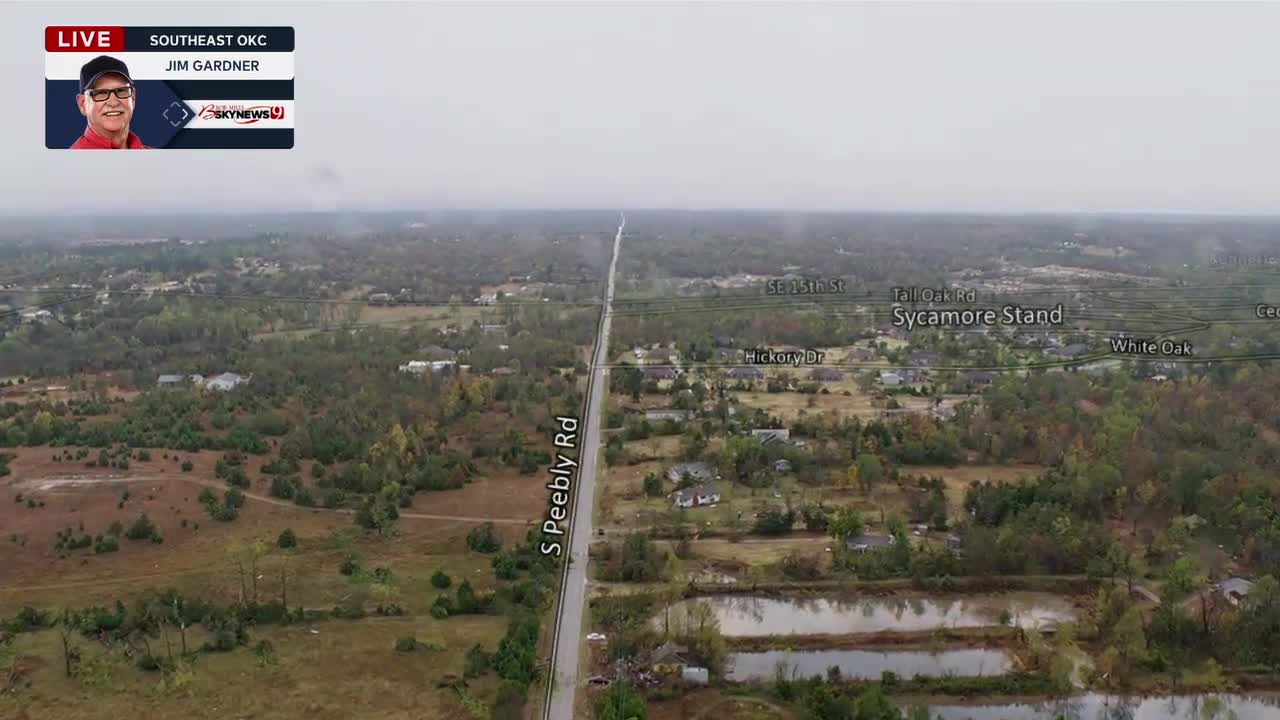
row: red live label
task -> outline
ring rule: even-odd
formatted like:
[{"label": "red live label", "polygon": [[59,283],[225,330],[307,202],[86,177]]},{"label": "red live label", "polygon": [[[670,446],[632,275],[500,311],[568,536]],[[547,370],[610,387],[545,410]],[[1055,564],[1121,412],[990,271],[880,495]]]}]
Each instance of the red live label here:
[{"label": "red live label", "polygon": [[124,28],[115,26],[46,26],[46,52],[83,52],[106,51],[120,52],[124,50]]}]

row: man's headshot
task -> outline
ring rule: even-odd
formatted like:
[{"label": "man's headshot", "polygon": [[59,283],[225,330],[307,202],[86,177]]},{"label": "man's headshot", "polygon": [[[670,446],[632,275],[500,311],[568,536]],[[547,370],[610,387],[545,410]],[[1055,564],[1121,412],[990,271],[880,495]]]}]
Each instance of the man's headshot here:
[{"label": "man's headshot", "polygon": [[77,96],[77,104],[87,123],[84,134],[72,145],[70,149],[148,149],[129,128],[136,100],[136,93],[126,63],[106,55],[94,58],[82,66],[80,73],[80,92]]}]

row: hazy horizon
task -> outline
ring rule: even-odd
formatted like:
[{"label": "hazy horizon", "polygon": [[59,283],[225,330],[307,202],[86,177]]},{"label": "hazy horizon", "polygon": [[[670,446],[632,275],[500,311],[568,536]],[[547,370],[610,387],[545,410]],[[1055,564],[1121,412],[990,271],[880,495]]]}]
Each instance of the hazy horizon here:
[{"label": "hazy horizon", "polygon": [[1269,216],[1280,213],[1280,102],[1269,89],[1280,54],[1271,29],[1280,25],[1280,4],[1037,4],[483,4],[91,5],[7,4],[0,61],[18,90],[43,98],[43,26],[50,24],[173,25],[294,25],[297,30],[297,144],[292,151],[161,151],[106,158],[43,148],[43,111],[18,114],[2,141],[9,171],[0,176],[0,214],[7,216],[331,211],[674,210],[1012,215],[1088,215]]}]

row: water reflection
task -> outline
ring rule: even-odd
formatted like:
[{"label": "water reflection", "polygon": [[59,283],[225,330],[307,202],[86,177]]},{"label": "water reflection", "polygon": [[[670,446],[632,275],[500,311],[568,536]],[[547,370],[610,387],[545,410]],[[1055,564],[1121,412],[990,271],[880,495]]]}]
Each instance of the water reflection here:
[{"label": "water reflection", "polygon": [[766,680],[774,678],[780,663],[788,677],[826,676],[830,667],[838,667],[842,677],[857,679],[879,679],[887,670],[907,679],[919,675],[930,677],[1000,675],[1008,673],[1011,666],[1010,658],[1003,651],[982,649],[960,649],[932,653],[925,651],[893,651],[837,650],[744,652],[731,654],[728,678],[733,681]]},{"label": "water reflection", "polygon": [[1280,697],[1272,694],[1242,695],[1227,694],[1149,698],[1089,694],[1054,702],[982,706],[936,705],[931,707],[931,715],[948,720],[1123,720],[1275,720],[1280,717]]},{"label": "water reflection", "polygon": [[918,631],[942,628],[996,626],[1004,619],[1017,626],[1042,628],[1075,619],[1075,610],[1064,597],[1042,593],[1013,593],[1011,594],[938,597],[886,597],[845,600],[824,597],[780,598],[735,594],[713,596],[683,601],[673,608],[673,616],[687,609],[694,601],[708,604],[720,622],[722,633],[731,636],[751,636],[781,634],[838,634],[892,631]]}]

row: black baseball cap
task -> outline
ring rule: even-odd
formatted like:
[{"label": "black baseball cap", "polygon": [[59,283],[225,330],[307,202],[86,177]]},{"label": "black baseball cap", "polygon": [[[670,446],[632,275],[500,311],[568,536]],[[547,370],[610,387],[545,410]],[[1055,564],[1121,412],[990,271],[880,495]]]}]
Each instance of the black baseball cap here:
[{"label": "black baseball cap", "polygon": [[90,60],[82,66],[80,73],[80,92],[83,93],[87,89],[100,77],[105,74],[114,73],[122,75],[132,84],[127,66],[124,62],[112,57],[104,55]]}]

